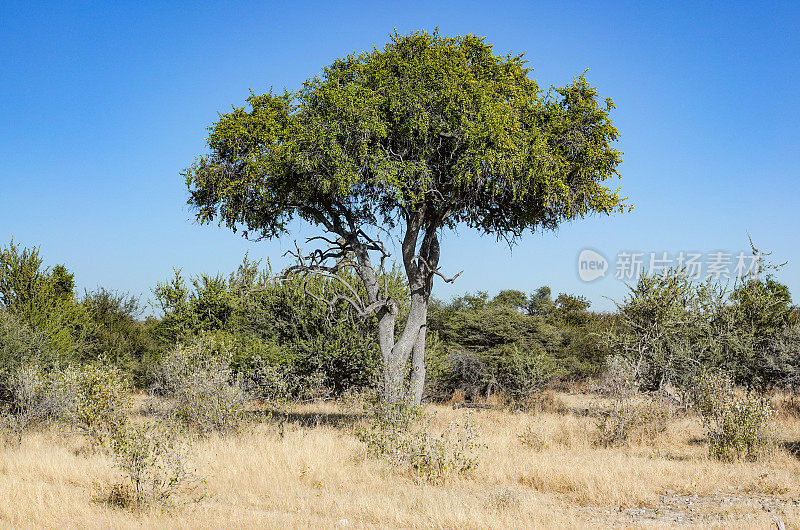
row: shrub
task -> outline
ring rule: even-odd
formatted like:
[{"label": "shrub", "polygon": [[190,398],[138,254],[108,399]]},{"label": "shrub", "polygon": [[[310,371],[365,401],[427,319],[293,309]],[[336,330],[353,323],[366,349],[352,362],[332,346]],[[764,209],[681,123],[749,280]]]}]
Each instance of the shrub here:
[{"label": "shrub", "polygon": [[45,338],[49,350],[67,359],[75,359],[80,350],[87,323],[87,316],[84,308],[75,301],[73,275],[62,265],[44,269],[38,248],[21,248],[12,241],[6,247],[0,247],[0,308],[9,312]]},{"label": "shrub", "polygon": [[596,444],[603,446],[619,446],[627,444],[633,437],[641,441],[647,440],[651,441],[666,430],[669,420],[675,412],[671,404],[657,394],[638,393],[639,383],[635,375],[635,368],[621,357],[615,357],[609,360],[609,365],[599,389],[601,394],[609,399],[611,405],[606,409],[600,411],[598,416]]},{"label": "shrub", "polygon": [[460,392],[471,400],[486,390],[488,375],[486,363],[473,353],[460,351],[448,354],[445,360],[445,367],[437,381],[438,391],[444,396],[452,395],[456,391]]},{"label": "shrub", "polygon": [[0,401],[6,401],[11,398],[8,394],[9,390],[8,385],[11,375],[21,367],[27,364],[34,363],[46,369],[56,363],[56,356],[52,352],[44,335],[32,329],[20,319],[8,312],[0,309]]},{"label": "shrub", "polygon": [[93,445],[105,445],[113,435],[127,426],[132,410],[131,385],[128,377],[118,367],[96,364],[67,369],[58,379],[65,396],[70,397],[67,406],[67,418],[82,432],[88,436]]},{"label": "shrub", "polygon": [[165,356],[155,373],[157,379],[152,392],[172,398],[172,413],[175,418],[194,428],[202,434],[213,432],[227,432],[237,430],[244,421],[247,396],[239,379],[235,378],[229,364],[230,360],[230,349],[229,345],[203,333],[188,345],[180,345],[169,355]]},{"label": "shrub", "polygon": [[393,465],[408,468],[423,480],[438,484],[444,483],[448,478],[465,473],[475,467],[478,462],[475,452],[479,435],[477,428],[470,415],[466,414],[462,422],[451,423],[443,434],[436,435],[431,432],[432,416],[423,414],[419,408],[407,403],[388,404],[375,399],[366,404],[368,426],[355,432],[357,437],[366,444],[368,451],[372,456],[383,458]]},{"label": "shrub", "polygon": [[111,448],[118,468],[125,472],[130,481],[130,489],[115,484],[109,495],[109,502],[124,506],[138,506],[150,503],[167,504],[175,493],[191,485],[194,475],[189,467],[190,457],[190,446],[183,434],[170,424],[159,421],[140,425],[130,424],[116,432],[111,438]]},{"label": "shrub", "polygon": [[154,351],[156,345],[145,324],[138,319],[144,308],[135,297],[105,289],[101,287],[94,292],[86,292],[80,304],[86,311],[88,322],[81,353],[83,359],[93,359],[103,358],[126,369],[139,368],[143,358]]},{"label": "shrub", "polygon": [[597,444],[604,446],[618,446],[628,444],[632,438],[642,442],[646,441],[651,442],[667,429],[668,423],[674,412],[669,404],[659,397],[645,394],[613,400],[610,410],[600,416],[598,421]]},{"label": "shrub", "polygon": [[775,385],[789,385],[798,381],[800,333],[792,319],[793,308],[788,288],[773,279],[771,272],[759,275],[759,271],[776,270],[780,267],[760,262],[764,254],[753,248],[756,269],[737,281],[732,289],[720,281],[693,282],[681,269],[669,269],[660,274],[641,276],[627,298],[618,307],[618,325],[607,333],[607,342],[613,351],[619,352],[637,365],[642,386],[648,390],[662,390],[667,384],[682,389],[692,387],[700,368],[721,370],[729,374],[736,384],[765,389]]},{"label": "shrub", "polygon": [[774,412],[768,398],[751,393],[737,394],[729,377],[723,374],[703,373],[698,380],[695,405],[703,420],[708,436],[710,454],[715,458],[725,461],[741,459],[753,461],[768,453],[774,448],[775,442],[772,431],[772,422]]},{"label": "shrub", "polygon": [[8,396],[7,404],[0,417],[0,422],[4,430],[20,444],[25,431],[43,423],[63,417],[66,407],[66,397],[59,387],[58,382],[48,375],[39,365],[32,364],[19,367],[13,371],[6,381]]},{"label": "shrub", "polygon": [[541,451],[547,448],[548,444],[545,438],[537,431],[533,427],[529,425],[519,436],[520,441],[523,445],[532,449],[535,451]]},{"label": "shrub", "polygon": [[[331,308],[306,295],[307,291],[326,299],[345,292],[338,282],[319,277],[295,278],[275,282],[270,266],[260,270],[260,263],[245,258],[239,269],[228,277],[202,275],[186,281],[177,270],[173,280],[156,286],[155,295],[164,313],[163,318],[154,325],[154,333],[171,346],[181,339],[201,332],[223,333],[234,339],[232,366],[235,372],[248,379],[254,370],[266,365],[291,371],[298,381],[306,381],[316,373],[324,374],[325,389],[337,395],[351,387],[370,387],[378,376],[381,363],[373,319],[362,319],[346,304],[338,304]],[[397,291],[401,286],[396,272],[388,273],[388,287],[398,301],[406,298]]]},{"label": "shrub", "polygon": [[443,369],[438,369],[432,384],[435,388],[434,393],[441,399],[448,399],[456,390],[460,391],[471,401],[483,395],[487,397],[495,393],[501,394],[517,408],[523,407],[526,401],[544,387],[546,383],[552,379],[556,372],[555,365],[549,355],[542,350],[524,345],[512,344],[504,344],[479,353],[463,352],[451,353],[446,358]]}]

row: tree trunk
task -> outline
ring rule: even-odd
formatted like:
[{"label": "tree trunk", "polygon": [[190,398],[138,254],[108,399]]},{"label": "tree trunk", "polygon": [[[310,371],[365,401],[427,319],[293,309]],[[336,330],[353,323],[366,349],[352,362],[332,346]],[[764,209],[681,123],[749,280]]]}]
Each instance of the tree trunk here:
[{"label": "tree trunk", "polygon": [[[388,402],[395,403],[412,398],[416,401],[416,395],[409,395],[409,390],[416,391],[414,384],[415,379],[412,375],[412,385],[411,390],[406,383],[406,378],[408,374],[409,362],[413,352],[419,351],[418,355],[424,356],[424,337],[421,351],[417,347],[419,338],[425,328],[427,317],[427,297],[413,295],[409,314],[402,333],[393,345],[388,353],[384,351],[384,355],[388,358],[384,365],[384,394]],[[424,385],[424,363],[421,372],[417,371],[418,386]]]},{"label": "tree trunk", "polygon": [[410,390],[413,401],[417,405],[421,404],[424,386],[426,372],[425,363],[425,352],[426,330],[426,326],[421,327],[412,351],[412,363],[410,385]]},{"label": "tree trunk", "polygon": [[[402,243],[402,256],[411,297],[411,305],[402,333],[395,340],[395,325],[399,307],[394,302],[382,307],[377,312],[380,346],[383,364],[383,391],[385,399],[390,403],[396,403],[409,398],[420,404],[424,387],[425,369],[424,358],[428,303],[431,294],[433,275],[439,261],[439,245],[435,223],[429,221],[424,228],[422,241],[417,254],[417,246],[424,219],[424,208],[408,216],[406,230]],[[359,243],[354,239],[353,245],[357,263],[357,271],[365,285],[370,305],[381,299],[380,287],[369,257],[367,246]],[[410,389],[406,383],[410,358],[412,367]]]}]

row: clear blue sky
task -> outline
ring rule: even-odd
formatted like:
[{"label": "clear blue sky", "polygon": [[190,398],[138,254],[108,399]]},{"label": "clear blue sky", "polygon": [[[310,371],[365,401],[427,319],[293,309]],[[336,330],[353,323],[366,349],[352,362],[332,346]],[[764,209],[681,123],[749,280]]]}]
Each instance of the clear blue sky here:
[{"label": "clear blue sky", "polygon": [[790,260],[780,277],[800,300],[800,233],[797,220],[800,195],[800,13],[799,3],[669,2],[592,3],[582,2],[329,2],[273,3],[265,2],[4,2],[0,11],[0,245],[13,237],[23,245],[39,245],[48,264],[63,263],[75,272],[79,288],[109,287],[147,298],[156,281],[168,278],[174,265],[187,273],[231,271],[249,249],[251,257],[279,259],[293,241],[250,243],[225,230],[193,224],[180,171],[204,150],[205,128],[233,104],[241,104],[250,89],[294,88],[338,56],[383,45],[394,27],[403,32],[438,27],[446,35],[472,33],[485,36],[498,53],[525,52],[539,85],[564,84],[588,67],[588,79],[618,105],[613,119],[621,132],[623,191],[637,207],[631,214],[609,218],[590,218],[565,225],[556,233],[531,235],[513,250],[467,231],[445,237],[442,260],[445,272],[465,271],[454,285],[437,285],[435,294],[444,299],[468,291],[516,288],[528,291],[546,283],[557,291],[585,293],[600,310],[612,307],[604,297],[621,298],[626,287],[612,275],[587,285],[576,274],[576,256],[585,246],[598,250],[613,261],[618,251],[738,251],[748,248],[747,232],[778,261]]}]

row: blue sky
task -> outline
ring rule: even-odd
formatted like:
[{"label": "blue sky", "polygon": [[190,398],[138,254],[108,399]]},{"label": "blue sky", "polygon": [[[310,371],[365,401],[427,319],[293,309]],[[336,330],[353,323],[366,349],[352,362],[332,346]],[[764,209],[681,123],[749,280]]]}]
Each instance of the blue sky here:
[{"label": "blue sky", "polygon": [[[443,271],[466,270],[454,285],[437,284],[435,295],[445,299],[469,291],[514,288],[530,291],[541,285],[587,295],[598,309],[608,309],[625,294],[625,285],[613,276],[617,252],[739,251],[748,249],[747,233],[777,261],[790,261],[779,275],[800,301],[800,232],[797,227],[800,174],[800,3],[586,2],[305,2],[301,4],[258,2],[95,2],[2,2],[0,8],[0,245],[13,238],[23,245],[39,245],[48,264],[63,263],[75,272],[79,289],[104,286],[148,298],[152,287],[179,266],[187,273],[232,271],[245,253],[277,263],[294,238],[253,244],[224,229],[193,224],[180,171],[203,151],[206,129],[220,113],[242,103],[249,90],[294,88],[340,55],[383,45],[395,27],[401,32],[438,27],[444,35],[472,33],[487,37],[498,53],[525,52],[539,85],[563,85],[588,68],[588,79],[617,104],[614,120],[621,133],[623,191],[637,207],[632,213],[610,218],[593,217],[563,225],[556,233],[530,235],[514,250],[465,230],[443,238]],[[588,284],[578,279],[576,255],[586,247],[602,252],[611,262],[608,276]]]}]

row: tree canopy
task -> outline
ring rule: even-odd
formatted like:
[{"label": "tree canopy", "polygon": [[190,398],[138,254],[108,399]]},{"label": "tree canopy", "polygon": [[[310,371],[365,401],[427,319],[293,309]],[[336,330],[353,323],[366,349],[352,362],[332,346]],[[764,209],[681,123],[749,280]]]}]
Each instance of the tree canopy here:
[{"label": "tree canopy", "polygon": [[619,134],[608,117],[614,103],[608,98],[602,104],[582,74],[567,86],[544,91],[529,76],[531,70],[521,55],[493,55],[492,46],[474,35],[450,38],[422,32],[406,36],[394,34],[385,49],[340,58],[294,92],[251,94],[245,105],[220,116],[207,139],[210,151],[185,172],[199,221],[218,221],[262,238],[284,234],[288,221],[297,216],[332,231],[378,225],[393,226],[411,212],[424,209],[424,219],[450,228],[461,222],[491,235],[518,237],[525,229],[554,228],[562,221],[594,212],[609,213],[624,207],[618,193],[602,186],[601,182],[616,175],[621,153],[610,146]]}]

